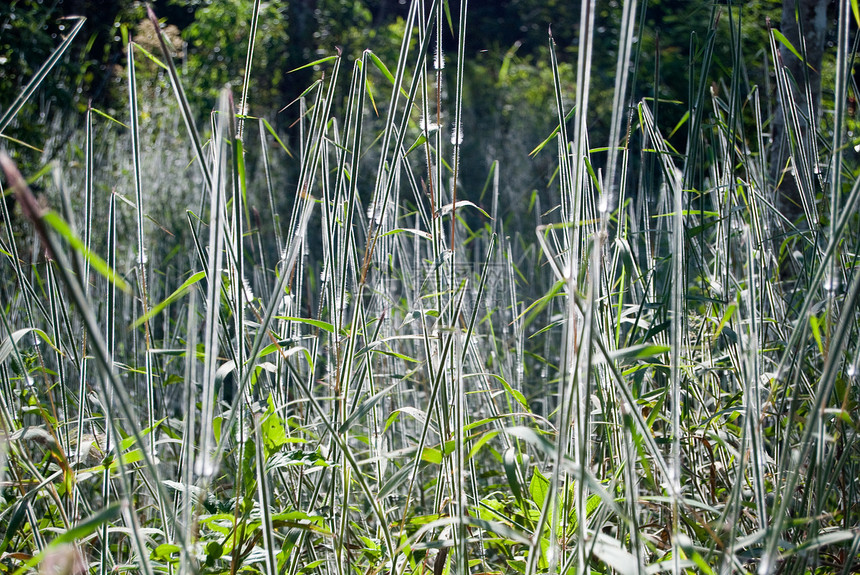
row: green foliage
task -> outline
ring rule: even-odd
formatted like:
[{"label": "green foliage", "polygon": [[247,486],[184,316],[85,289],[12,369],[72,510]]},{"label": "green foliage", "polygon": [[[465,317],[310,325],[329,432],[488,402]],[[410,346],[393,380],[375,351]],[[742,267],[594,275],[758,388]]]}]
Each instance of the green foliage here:
[{"label": "green foliage", "polygon": [[[213,108],[220,90],[226,85],[240,91],[247,66],[247,43],[254,7],[254,0],[227,0],[205,4],[197,8],[192,24],[183,31],[183,39],[188,42],[187,61],[183,69],[188,71],[186,81],[195,87],[193,105],[196,110],[207,110]],[[294,61],[290,47],[295,41],[291,36],[289,9],[285,3],[263,2],[260,9],[258,35],[252,70],[250,109],[248,113],[254,114],[254,109],[269,111],[284,105],[280,92],[285,82],[285,75]]]}]

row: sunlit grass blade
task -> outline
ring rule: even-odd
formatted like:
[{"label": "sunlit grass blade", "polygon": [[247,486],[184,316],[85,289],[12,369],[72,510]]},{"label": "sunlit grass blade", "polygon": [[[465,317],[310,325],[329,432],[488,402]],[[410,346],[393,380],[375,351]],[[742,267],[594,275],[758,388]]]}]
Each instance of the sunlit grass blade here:
[{"label": "sunlit grass blade", "polygon": [[193,114],[168,47],[160,31],[160,25],[156,16],[148,4],[147,11],[148,17],[154,28],[167,66],[172,88],[187,131],[195,150],[196,158],[210,193],[213,189],[212,175],[208,167],[200,137],[197,130]]},{"label": "sunlit grass blade", "polygon": [[86,20],[85,18],[77,18],[77,22],[62,42],[53,52],[50,56],[34,75],[16,98],[6,109],[2,116],[0,116],[0,134],[3,133],[21,109],[46,79],[52,70],[62,58],[64,54],[72,44],[75,38],[82,28]]}]

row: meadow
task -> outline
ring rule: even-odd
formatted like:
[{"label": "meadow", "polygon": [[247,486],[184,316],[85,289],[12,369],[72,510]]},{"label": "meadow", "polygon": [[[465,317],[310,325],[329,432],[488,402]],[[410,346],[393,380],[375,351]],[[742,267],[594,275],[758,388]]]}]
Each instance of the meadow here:
[{"label": "meadow", "polygon": [[[668,135],[658,120],[660,97],[632,98],[641,46],[635,35],[646,6],[623,2],[610,107],[598,135],[590,90],[596,28],[593,1],[583,3],[573,90],[564,80],[552,36],[548,37],[555,129],[530,144],[534,156],[553,157],[551,205],[536,200],[511,218],[502,188],[515,167],[495,160],[478,190],[464,184],[466,144],[481,147],[481,130],[464,130],[468,2],[418,1],[410,7],[397,60],[384,61],[369,49],[353,60],[336,53],[308,63],[316,78],[289,107],[299,119],[284,132],[248,112],[260,2],[256,3],[241,88],[225,88],[206,123],[188,102],[196,87],[185,82],[169,38],[147,46],[125,36],[127,107],[112,114],[95,108],[51,125],[53,161],[22,175],[14,158],[20,142],[3,139],[0,262],[0,571],[54,573],[482,574],[499,573],[856,573],[860,565],[860,390],[858,171],[850,103],[855,102],[853,12],[842,2],[823,120],[790,98],[793,79],[779,61],[786,38],[770,30],[767,61],[774,86],[754,86],[747,75],[738,9],[714,3],[709,30],[690,61],[687,112]],[[79,21],[15,102],[1,104],[0,135],[44,83],[80,29]],[[775,93],[786,110],[791,159],[773,170],[771,129]],[[731,32],[734,65],[714,84],[710,78],[720,25]],[[793,222],[779,206],[777,189],[788,176],[796,180],[803,209]],[[670,144],[673,133],[687,133],[682,150]],[[451,46],[441,41],[447,27],[457,38]]]}]

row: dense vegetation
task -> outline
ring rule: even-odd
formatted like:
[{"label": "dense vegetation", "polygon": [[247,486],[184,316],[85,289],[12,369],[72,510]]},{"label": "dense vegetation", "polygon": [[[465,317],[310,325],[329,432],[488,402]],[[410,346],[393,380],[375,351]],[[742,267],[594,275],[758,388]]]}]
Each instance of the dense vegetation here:
[{"label": "dense vegetation", "polygon": [[[567,2],[289,2],[155,3],[164,20],[134,3],[119,3],[87,24],[37,2],[13,2],[0,10],[3,20],[0,116],[4,201],[0,203],[0,567],[3,572],[295,573],[854,573],[860,563],[859,278],[858,167],[854,145],[856,1],[840,3],[822,72],[822,115],[795,102],[779,51],[805,52],[765,22],[780,20],[776,3],[584,2],[581,11]],[[778,95],[788,121],[790,164],[773,170],[770,134]],[[794,177],[805,208],[793,222],[777,206],[777,188]]]}]

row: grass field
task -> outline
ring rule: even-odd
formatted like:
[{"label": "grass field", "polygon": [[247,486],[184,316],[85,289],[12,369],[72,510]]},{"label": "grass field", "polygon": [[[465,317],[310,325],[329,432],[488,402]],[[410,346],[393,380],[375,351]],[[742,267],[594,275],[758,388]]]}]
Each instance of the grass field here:
[{"label": "grass field", "polygon": [[[634,101],[636,2],[624,2],[608,142],[589,137],[593,2],[584,2],[575,94],[563,91],[553,50],[558,126],[535,153],[556,155],[555,202],[519,219],[535,221],[535,236],[511,235],[504,225],[501,183],[514,166],[494,163],[482,192],[462,189],[462,141],[482,137],[463,130],[464,55],[468,2],[450,8],[458,42],[445,53],[437,46],[448,17],[441,2],[413,3],[398,61],[382,63],[370,50],[353,62],[335,55],[316,62],[320,77],[295,104],[301,115],[286,143],[265,119],[237,114],[250,93],[225,90],[207,125],[199,124],[167,45],[156,55],[128,43],[128,107],[113,117],[91,108],[70,136],[58,127],[53,146],[65,160],[22,176],[8,155],[1,157],[5,176],[0,228],[0,571],[57,573],[507,573],[856,573],[860,562],[860,453],[858,409],[858,200],[860,181],[845,123],[853,57],[845,2],[837,49],[833,106],[819,130],[792,142],[792,162],[808,211],[801,222],[780,217],[769,161],[769,94],[744,79],[740,33],[733,35],[737,64],[715,91],[707,79],[716,35],[705,37],[691,73],[685,149],[672,149],[655,121],[654,99]],[[779,38],[772,36],[771,66],[783,91],[792,80],[775,64]],[[168,91],[151,94],[141,73],[160,74]],[[810,112],[788,103],[794,135]],[[50,60],[22,102],[52,77]],[[733,28],[737,14],[725,7],[712,15]],[[15,119],[15,103],[4,107],[0,133]],[[45,191],[37,201],[26,179]]]}]

